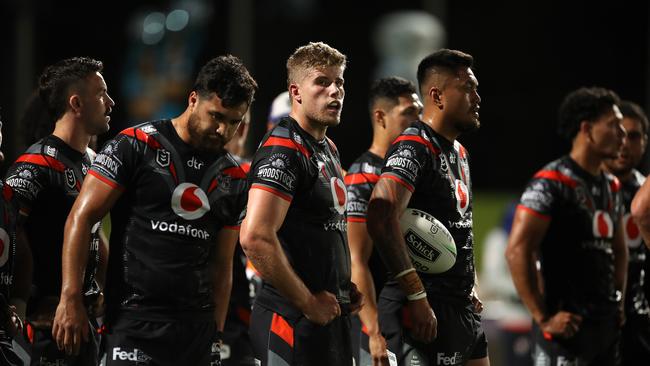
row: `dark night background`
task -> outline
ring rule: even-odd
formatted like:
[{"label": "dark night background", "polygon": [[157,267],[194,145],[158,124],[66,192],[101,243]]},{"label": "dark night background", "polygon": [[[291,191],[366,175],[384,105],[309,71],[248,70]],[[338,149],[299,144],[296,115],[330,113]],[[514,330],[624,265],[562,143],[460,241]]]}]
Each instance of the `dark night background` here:
[{"label": "dark night background", "polygon": [[[378,60],[370,35],[381,15],[398,10],[423,10],[435,14],[445,26],[447,35],[445,47],[463,50],[475,56],[475,71],[480,83],[482,128],[460,139],[471,153],[475,190],[518,191],[530,176],[545,163],[567,151],[568,145],[555,136],[556,110],[563,96],[576,87],[597,85],[614,89],[623,98],[633,100],[647,109],[649,100],[648,27],[649,4],[642,1],[505,2],[419,1],[377,2],[371,6],[359,3],[351,10],[349,1],[315,1],[283,0],[275,1],[208,1],[212,9],[198,35],[200,46],[186,62],[192,64],[191,79],[196,75],[197,68],[213,56],[229,52],[242,57],[261,87],[252,109],[253,132],[250,145],[254,146],[261,136],[271,100],[285,88],[285,60],[295,48],[309,41],[323,40],[348,55],[349,63],[346,72],[346,95],[341,125],[328,133],[338,145],[345,168],[370,145],[371,133],[366,107],[366,93]],[[126,51],[132,43],[130,33],[134,14],[151,11],[170,12],[179,2],[152,1],[114,2],[31,0],[4,0],[0,9],[2,16],[1,81],[0,99],[5,136],[4,150],[8,160],[14,159],[24,144],[16,132],[25,101],[36,84],[36,77],[46,65],[66,57],[86,55],[103,60],[109,92],[116,101],[109,134],[102,141],[134,122],[125,110],[130,98],[122,94],[124,78],[130,67],[126,61]],[[186,92],[179,101],[185,103]]]}]

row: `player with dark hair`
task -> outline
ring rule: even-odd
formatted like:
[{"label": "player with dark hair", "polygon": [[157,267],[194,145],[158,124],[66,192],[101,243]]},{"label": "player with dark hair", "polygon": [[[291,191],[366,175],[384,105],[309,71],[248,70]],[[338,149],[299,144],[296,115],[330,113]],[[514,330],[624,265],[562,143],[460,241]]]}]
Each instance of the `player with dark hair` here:
[{"label": "player with dark hair", "polygon": [[387,359],[386,343],[381,333],[377,319],[376,288],[381,289],[386,280],[385,269],[377,253],[373,252],[373,244],[366,227],[366,214],[368,202],[375,184],[379,178],[385,155],[393,140],[398,137],[405,128],[418,119],[423,106],[412,82],[398,77],[387,77],[375,81],[370,87],[369,96],[369,111],[373,132],[373,139],[370,148],[355,160],[346,174],[348,238],[350,249],[352,268],[352,280],[363,294],[366,301],[359,315],[362,325],[360,335],[357,328],[353,327],[352,340],[360,336],[359,365],[379,365]]},{"label": "player with dark hair", "polygon": [[88,258],[88,248],[84,245],[93,223],[110,211],[112,220],[111,244],[105,294],[106,308],[104,340],[104,361],[106,365],[201,365],[218,364],[220,333],[223,329],[231,287],[233,253],[245,200],[245,174],[224,148],[237,129],[253,100],[257,85],[240,60],[233,56],[219,56],[203,66],[189,95],[187,108],[179,117],[149,122],[124,130],[104,146],[94,163],[66,223],[63,262],[63,285],[53,329],[57,343],[69,353],[77,353],[81,340],[87,338],[86,318],[79,293],[82,283],[83,269]]},{"label": "player with dark hair", "polygon": [[621,101],[620,110],[623,116],[622,124],[626,131],[626,135],[618,159],[606,159],[604,166],[606,170],[617,177],[621,183],[621,191],[624,207],[624,211],[622,231],[629,253],[625,306],[625,315],[626,321],[622,331],[621,348],[622,364],[631,365],[643,359],[650,359],[650,306],[645,292],[644,285],[648,279],[645,272],[646,264],[648,260],[648,243],[645,243],[639,229],[630,212],[630,206],[635,195],[646,179],[636,168],[641,161],[647,146],[649,124],[647,117],[641,108],[637,104],[627,101]]},{"label": "player with dark hair", "polygon": [[623,207],[618,179],[603,170],[603,161],[618,158],[625,134],[619,108],[620,100],[613,91],[602,88],[581,88],[566,95],[559,111],[559,133],[573,143],[569,154],[550,163],[536,173],[523,192],[515,216],[506,253],[514,284],[523,302],[533,317],[533,357],[536,364],[618,365],[620,328],[624,320],[623,305],[628,258],[622,228]]},{"label": "player with dark hair", "polygon": [[[381,175],[372,193],[367,212],[368,231],[393,278],[382,290],[378,303],[379,323],[388,343],[388,349],[395,354],[401,365],[443,365],[447,364],[488,365],[487,342],[482,328],[479,314],[482,310],[482,304],[476,296],[473,242],[472,197],[468,152],[456,139],[463,133],[477,129],[480,125],[478,112],[481,99],[477,91],[478,82],[472,70],[473,56],[457,50],[442,49],[422,59],[418,67],[418,82],[424,105],[422,120],[415,122],[398,137],[387,152]],[[456,244],[457,256],[454,266],[446,272],[434,274],[417,271],[412,265],[398,220],[407,207],[422,210],[441,221],[452,235]]]},{"label": "player with dark hair", "polygon": [[254,157],[248,179],[250,187],[246,218],[242,224],[241,243],[247,255],[264,280],[263,286],[257,297],[253,311],[250,331],[256,359],[264,366],[293,365],[352,365],[349,314],[359,310],[361,298],[350,278],[350,257],[347,242],[345,216],[346,194],[338,152],[333,142],[326,137],[327,128],[339,125],[344,96],[343,75],[347,58],[337,50],[321,42],[300,46],[287,60],[288,87],[292,105],[291,113],[266,134]]},{"label": "player with dark hair", "polygon": [[[19,206],[19,231],[18,240],[25,240],[33,259],[33,291],[27,307],[27,319],[33,330],[33,358],[36,362],[56,364],[81,365],[96,363],[97,346],[95,337],[91,337],[77,357],[68,357],[58,349],[51,335],[52,322],[61,289],[61,255],[65,220],[77,196],[95,154],[88,146],[92,136],[106,132],[109,128],[110,115],[114,102],[107,93],[107,87],[102,75],[103,63],[90,58],[76,57],[63,60],[46,68],[39,79],[39,95],[47,110],[51,120],[55,122],[54,131],[29,147],[16,161],[7,172],[6,184],[14,189]],[[99,224],[93,227],[92,234],[84,244],[92,255],[85,268],[83,285],[78,288],[78,296],[84,297],[84,305],[91,308],[100,297],[100,288],[95,277],[101,282],[102,268],[97,268],[105,253],[99,237]]]}]

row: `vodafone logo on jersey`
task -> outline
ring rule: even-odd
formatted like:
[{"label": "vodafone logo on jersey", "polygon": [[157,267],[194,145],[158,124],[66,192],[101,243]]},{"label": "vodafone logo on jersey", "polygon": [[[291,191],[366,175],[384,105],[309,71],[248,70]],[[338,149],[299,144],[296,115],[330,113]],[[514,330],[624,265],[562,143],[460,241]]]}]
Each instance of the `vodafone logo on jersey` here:
[{"label": "vodafone logo on jersey", "polygon": [[346,188],[344,182],[340,178],[336,177],[332,177],[330,180],[330,184],[333,201],[334,207],[336,211],[340,214],[344,214],[346,205],[347,197],[347,193]]},{"label": "vodafone logo on jersey", "polygon": [[597,209],[593,217],[593,233],[596,238],[613,238],[613,222],[608,212]]},{"label": "vodafone logo on jersey", "polygon": [[4,266],[7,262],[9,257],[9,253],[11,249],[10,240],[9,236],[6,231],[2,228],[0,228],[0,267]]},{"label": "vodafone logo on jersey", "polygon": [[188,220],[194,220],[200,218],[211,209],[206,193],[199,187],[191,183],[182,183],[176,187],[172,195],[171,204],[173,211],[179,216]]},{"label": "vodafone logo on jersey", "polygon": [[460,215],[464,216],[467,209],[469,205],[469,192],[467,187],[462,180],[456,179],[455,182],[455,187],[454,191],[457,203],[457,209]]},{"label": "vodafone logo on jersey", "polygon": [[624,235],[625,241],[629,248],[638,248],[642,242],[642,238],[641,235],[640,230],[636,223],[633,219],[630,212],[623,217],[623,221]]}]

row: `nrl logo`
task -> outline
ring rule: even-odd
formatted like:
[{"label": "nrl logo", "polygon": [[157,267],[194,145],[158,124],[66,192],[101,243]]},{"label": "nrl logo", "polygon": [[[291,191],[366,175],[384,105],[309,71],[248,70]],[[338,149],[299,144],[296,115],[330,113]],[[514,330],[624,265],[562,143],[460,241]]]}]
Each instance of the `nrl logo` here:
[{"label": "nrl logo", "polygon": [[170,165],[170,157],[171,155],[169,151],[163,149],[159,149],[158,151],[157,149],[156,161],[160,166],[164,168]]},{"label": "nrl logo", "polygon": [[64,170],[66,171],[65,172],[66,184],[69,188],[74,189],[76,184],[76,178],[72,169],[68,168]]}]

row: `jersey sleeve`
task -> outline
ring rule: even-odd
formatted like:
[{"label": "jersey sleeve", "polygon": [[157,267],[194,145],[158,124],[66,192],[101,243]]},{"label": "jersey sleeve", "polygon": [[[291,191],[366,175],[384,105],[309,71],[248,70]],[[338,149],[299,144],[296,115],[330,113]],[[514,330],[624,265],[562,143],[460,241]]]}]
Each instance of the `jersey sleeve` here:
[{"label": "jersey sleeve", "polygon": [[558,195],[561,194],[561,185],[565,184],[572,186],[576,185],[575,181],[557,171],[551,170],[542,170],[536,174],[526,187],[523,192],[519,202],[518,209],[526,210],[534,215],[546,220],[550,220],[558,200]]},{"label": "jersey sleeve", "polygon": [[272,133],[261,145],[255,155],[249,174],[249,179],[250,189],[261,189],[269,192],[287,201],[291,201],[305,175],[305,171],[306,167],[305,160],[309,158],[309,152],[302,144],[288,137],[275,136]]},{"label": "jersey sleeve", "polygon": [[49,169],[63,172],[66,168],[59,161],[49,156],[40,154],[22,154],[11,167],[7,174],[6,183],[14,192],[19,211],[22,215],[27,216],[31,210],[34,203],[37,199],[38,195],[47,187],[50,179],[50,174]]},{"label": "jersey sleeve", "polygon": [[130,130],[137,131],[133,128],[123,131],[105,145],[95,158],[88,174],[89,174],[99,179],[113,188],[124,190],[131,178],[136,167],[140,153],[141,145],[138,140],[129,134]]},{"label": "jersey sleeve", "polygon": [[[419,135],[416,128],[412,127],[405,130],[393,143],[386,155],[381,177],[391,179],[402,185],[412,192],[413,192],[418,181],[421,176],[423,168],[428,164],[437,164],[437,159],[431,158],[440,154],[440,150],[427,139]],[[437,169],[433,165],[432,169]]]},{"label": "jersey sleeve", "polygon": [[347,174],[344,180],[346,185],[347,195],[346,213],[348,222],[366,222],[366,217],[368,202],[375,184],[380,177],[376,174],[360,172],[356,170]]}]

